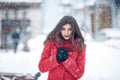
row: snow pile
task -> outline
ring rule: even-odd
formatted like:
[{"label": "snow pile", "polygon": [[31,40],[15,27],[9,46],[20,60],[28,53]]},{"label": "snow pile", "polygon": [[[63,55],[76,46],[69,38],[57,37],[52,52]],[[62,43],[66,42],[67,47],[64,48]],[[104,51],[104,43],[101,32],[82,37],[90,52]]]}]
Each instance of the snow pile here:
[{"label": "snow pile", "polygon": [[[87,47],[86,52],[86,61],[85,72],[83,76],[80,80],[120,80],[120,75],[119,77],[120,72],[119,68],[120,66],[120,62],[119,64],[120,58],[119,59],[120,54],[120,50],[119,49],[115,49],[106,45],[104,42],[100,42],[90,41],[88,42],[86,42]],[[7,73],[15,73],[30,74],[34,76],[38,71],[39,73],[38,66],[38,61],[39,63],[41,53],[43,49],[43,41],[45,40],[45,36],[47,35],[41,35],[33,39],[29,40],[28,45],[30,49],[30,52],[26,52],[22,51],[23,44],[20,44],[19,47],[17,54],[13,53],[13,50],[10,50],[7,52],[0,50],[0,73],[4,72]],[[38,79],[41,80],[47,80],[48,73],[42,73],[40,78]]]}]

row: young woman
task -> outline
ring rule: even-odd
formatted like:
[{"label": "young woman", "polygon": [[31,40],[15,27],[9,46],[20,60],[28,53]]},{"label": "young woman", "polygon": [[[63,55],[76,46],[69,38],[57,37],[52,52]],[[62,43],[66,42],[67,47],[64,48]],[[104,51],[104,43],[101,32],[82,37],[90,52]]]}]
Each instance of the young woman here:
[{"label": "young woman", "polygon": [[64,16],[58,23],[54,29],[48,35],[45,41],[44,42],[44,48],[41,57],[38,67],[39,67],[40,72],[45,72],[49,71],[48,80],[76,80],[80,79],[83,75],[85,66],[85,58],[86,46],[84,42],[84,39],[81,33],[78,25],[74,17],[70,16]]}]

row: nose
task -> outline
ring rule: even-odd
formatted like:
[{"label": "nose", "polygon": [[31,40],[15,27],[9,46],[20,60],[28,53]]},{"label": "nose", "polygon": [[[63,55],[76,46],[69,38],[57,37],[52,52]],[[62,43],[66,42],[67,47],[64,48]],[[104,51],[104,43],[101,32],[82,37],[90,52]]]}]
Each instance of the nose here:
[{"label": "nose", "polygon": [[68,34],[68,30],[65,30],[65,34]]}]

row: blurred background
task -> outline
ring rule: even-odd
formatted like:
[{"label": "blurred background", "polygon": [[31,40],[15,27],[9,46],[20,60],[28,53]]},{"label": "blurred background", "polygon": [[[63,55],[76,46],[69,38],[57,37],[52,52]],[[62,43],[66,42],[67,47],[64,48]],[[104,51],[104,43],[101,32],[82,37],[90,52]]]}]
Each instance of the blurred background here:
[{"label": "blurred background", "polygon": [[120,0],[25,0],[0,0],[0,80],[47,80],[47,77],[48,73],[43,73],[41,74],[38,69],[38,65],[43,47],[43,41],[45,40],[46,36],[56,25],[61,18],[65,15],[70,15],[74,16],[78,23],[82,33],[85,39],[85,42],[87,46],[86,55],[86,65],[85,72],[81,80],[120,80],[120,75],[119,77],[120,71],[119,69],[120,65],[119,61],[120,59]]}]

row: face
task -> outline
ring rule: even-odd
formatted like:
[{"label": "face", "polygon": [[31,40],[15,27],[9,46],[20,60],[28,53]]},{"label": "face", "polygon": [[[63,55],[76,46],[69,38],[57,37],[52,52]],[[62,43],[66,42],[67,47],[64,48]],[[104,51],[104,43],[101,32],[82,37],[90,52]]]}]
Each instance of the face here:
[{"label": "face", "polygon": [[69,40],[71,38],[72,30],[72,26],[69,24],[65,24],[62,28],[61,33],[62,37],[66,40]]}]

